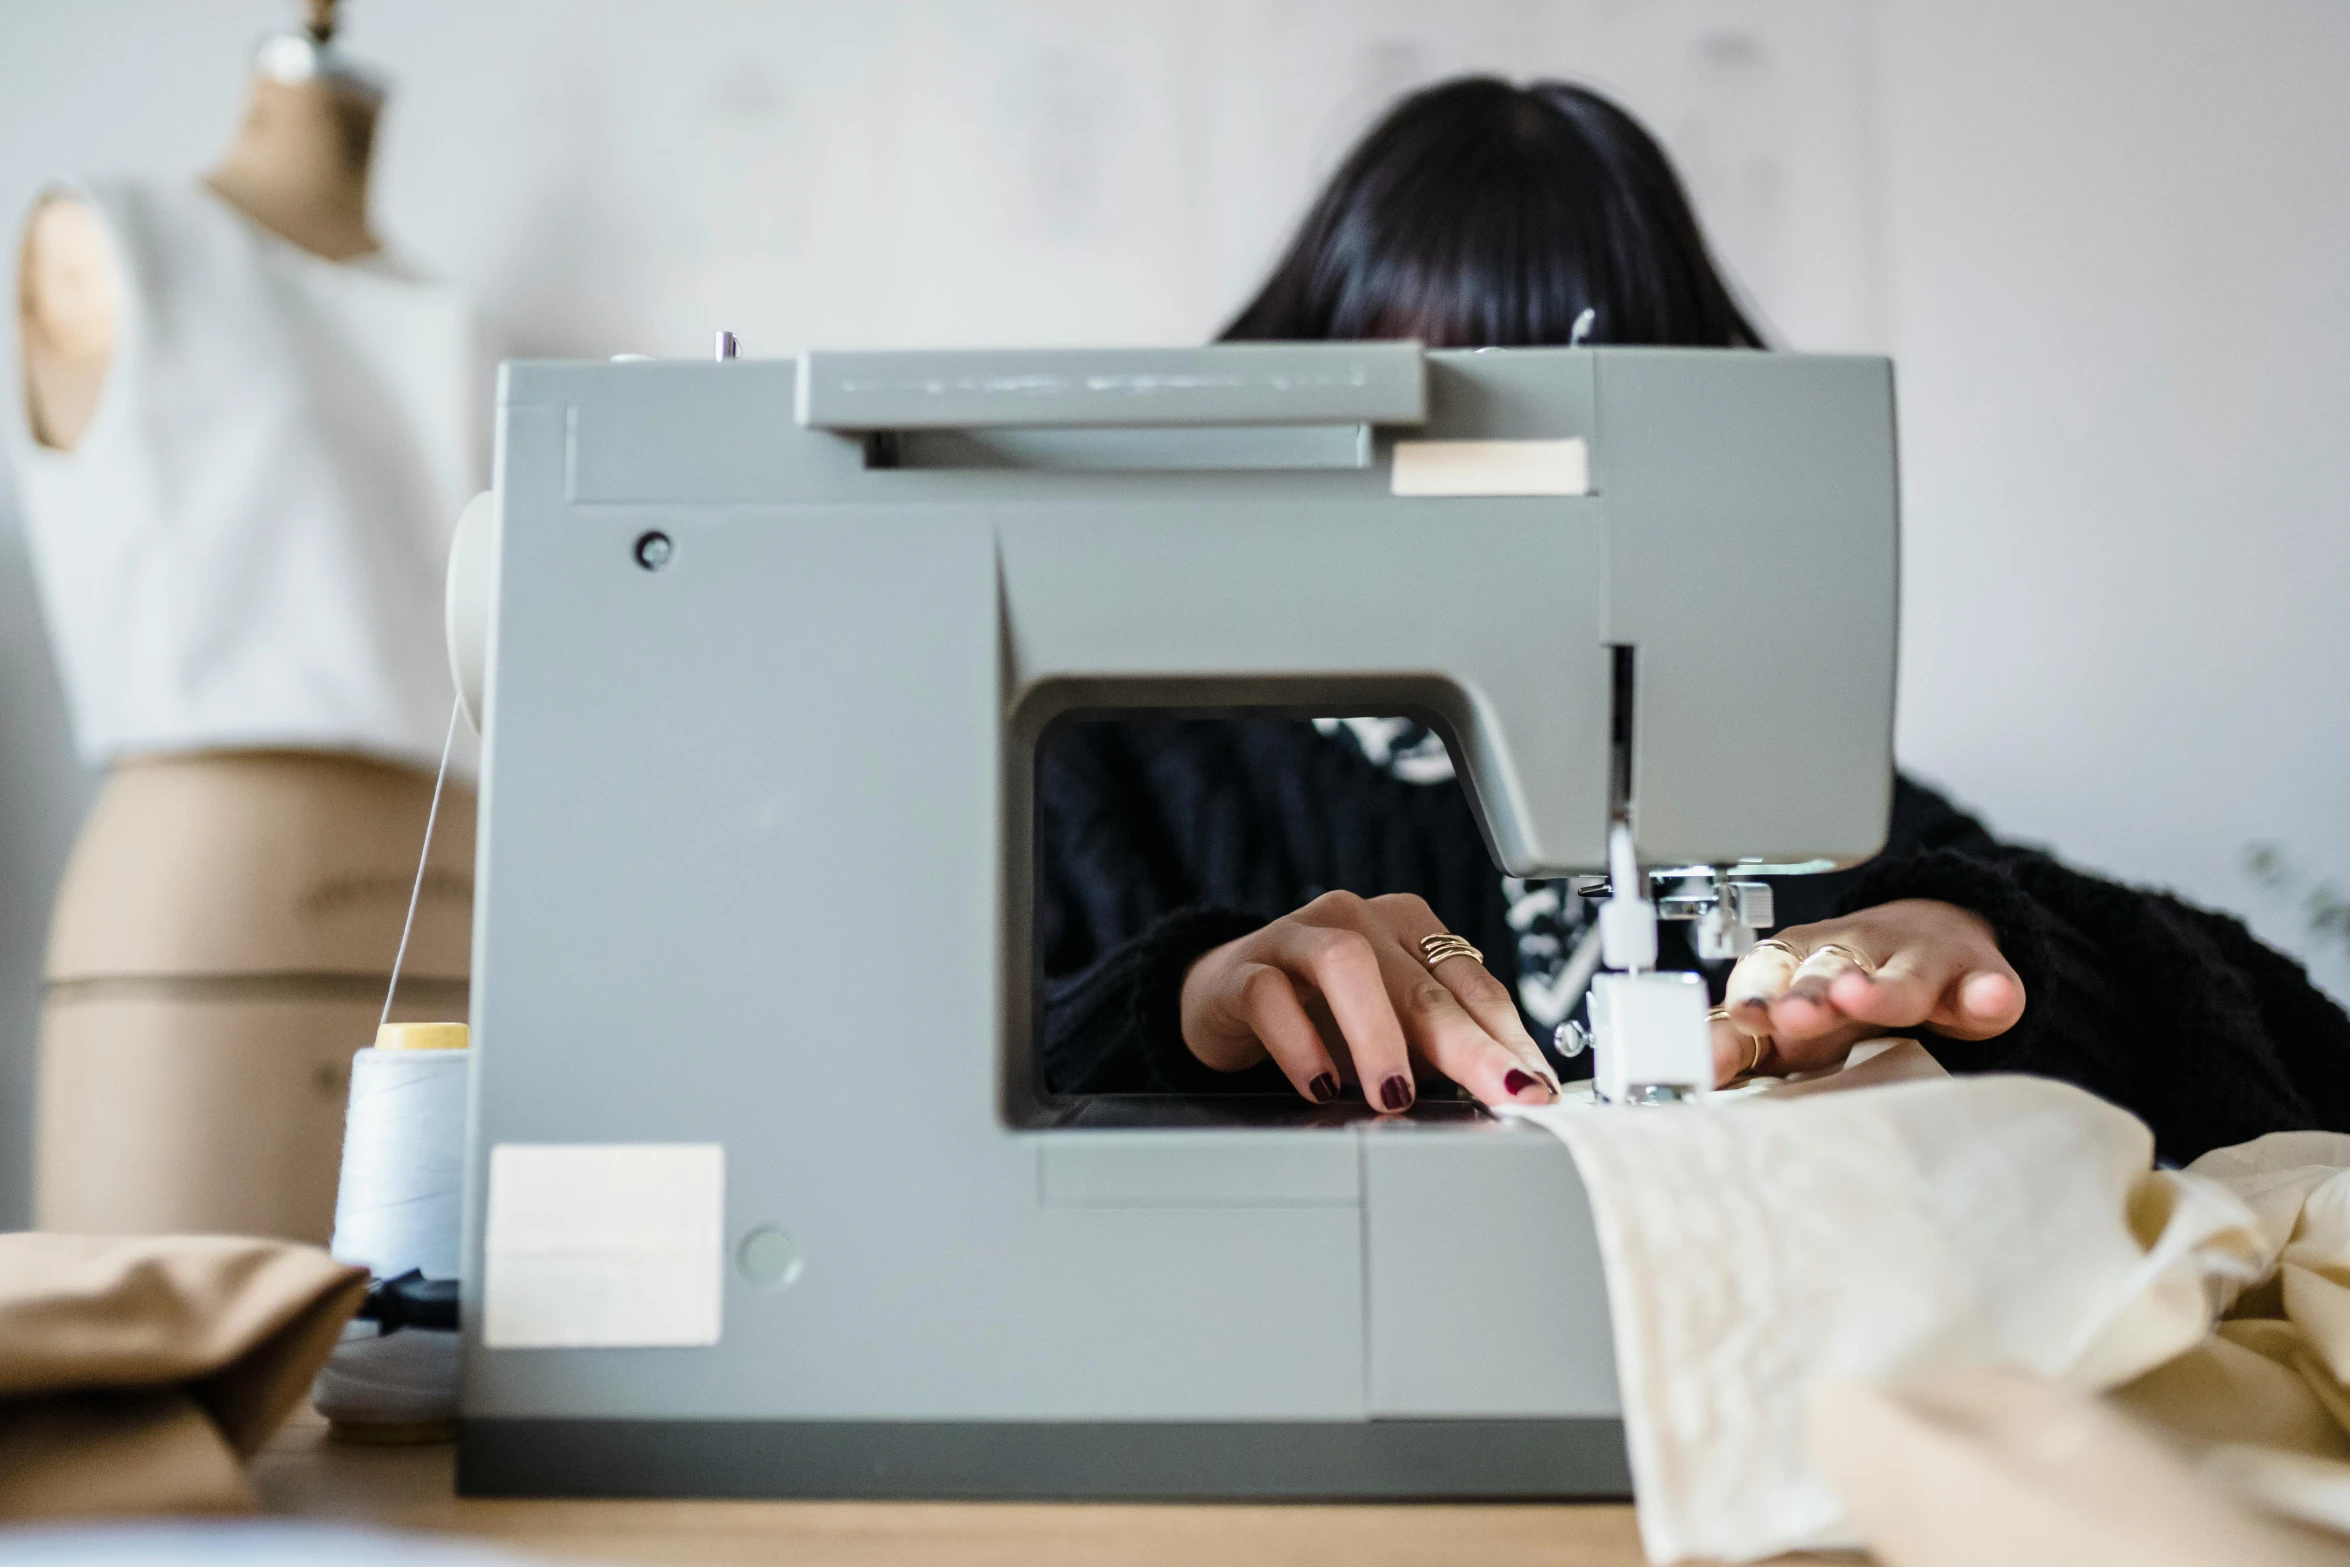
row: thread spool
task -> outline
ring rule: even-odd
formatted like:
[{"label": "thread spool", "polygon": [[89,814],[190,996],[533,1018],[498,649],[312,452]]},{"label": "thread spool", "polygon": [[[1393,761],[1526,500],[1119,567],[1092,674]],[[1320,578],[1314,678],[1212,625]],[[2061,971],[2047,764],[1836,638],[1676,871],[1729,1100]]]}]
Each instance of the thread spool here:
[{"label": "thread spool", "polygon": [[[374,1046],[354,1053],[332,1252],[338,1260],[367,1267],[380,1282],[419,1269],[427,1280],[454,1280],[458,1275],[464,1137],[469,1071],[466,1025],[436,1023],[382,1025]],[[458,1365],[458,1334],[411,1327],[385,1332],[373,1320],[352,1321],[313,1386],[313,1402],[340,1439],[374,1443],[441,1441],[454,1436]]]}]

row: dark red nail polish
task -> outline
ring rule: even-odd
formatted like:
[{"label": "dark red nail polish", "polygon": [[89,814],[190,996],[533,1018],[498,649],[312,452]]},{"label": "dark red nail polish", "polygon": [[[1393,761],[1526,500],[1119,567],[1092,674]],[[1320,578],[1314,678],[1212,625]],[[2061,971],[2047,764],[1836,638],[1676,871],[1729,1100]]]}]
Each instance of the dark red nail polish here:
[{"label": "dark red nail polish", "polygon": [[1387,1110],[1402,1110],[1412,1102],[1412,1089],[1405,1077],[1398,1073],[1384,1080],[1381,1089],[1381,1102]]},{"label": "dark red nail polish", "polygon": [[1540,1084],[1540,1080],[1523,1070],[1512,1069],[1505,1075],[1504,1084],[1505,1093],[1515,1096]]},{"label": "dark red nail polish", "polygon": [[1314,1078],[1309,1086],[1309,1095],[1314,1102],[1326,1103],[1336,1098],[1339,1091],[1338,1081],[1333,1074],[1323,1073]]}]

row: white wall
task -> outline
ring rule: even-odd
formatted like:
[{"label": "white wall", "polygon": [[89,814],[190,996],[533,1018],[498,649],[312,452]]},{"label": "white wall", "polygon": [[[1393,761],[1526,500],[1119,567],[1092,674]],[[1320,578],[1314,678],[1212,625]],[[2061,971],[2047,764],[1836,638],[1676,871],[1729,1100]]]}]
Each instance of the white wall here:
[{"label": "white wall", "polygon": [[[350,46],[398,81],[381,155],[383,227],[404,247],[469,284],[523,352],[701,352],[724,325],[754,354],[862,344],[1190,341],[1211,332],[1242,298],[1313,186],[1369,115],[1403,86],[1464,69],[1571,75],[1618,91],[1672,146],[1730,263],[1778,337],[1794,347],[1888,349],[1900,355],[1907,515],[1902,751],[2010,831],[2053,841],[2084,862],[2255,913],[2278,940],[2310,947],[2294,916],[2240,873],[2242,845],[2268,838],[2350,887],[2350,732],[2333,695],[2349,678],[2345,457],[2350,106],[2327,88],[2350,68],[2350,20],[2335,6],[1816,0],[863,0],[347,0]],[[294,12],[275,0],[0,0],[0,208],[15,210],[49,169],[197,169],[229,134],[250,39]],[[21,1212],[31,1031],[45,906],[88,784],[72,765],[0,481],[0,1224]],[[1787,722],[1800,722],[1805,675],[1789,672]],[[2350,952],[2324,971],[2350,994]]]},{"label": "white wall", "polygon": [[1893,349],[1900,355],[1907,581],[1900,743],[1908,764],[1957,787],[2005,830],[2053,842],[2075,859],[2250,913],[2264,935],[2308,954],[2336,996],[2350,996],[2350,950],[2315,946],[2301,912],[2243,875],[2244,846],[2274,840],[2318,879],[2350,890],[2350,94],[2350,9],[2336,4],[1996,3],[1900,7],[1877,72]]}]

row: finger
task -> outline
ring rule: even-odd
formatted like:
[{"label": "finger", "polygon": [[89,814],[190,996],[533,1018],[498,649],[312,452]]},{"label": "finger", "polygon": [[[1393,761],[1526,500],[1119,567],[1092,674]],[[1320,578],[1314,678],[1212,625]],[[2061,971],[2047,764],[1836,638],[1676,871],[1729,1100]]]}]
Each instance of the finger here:
[{"label": "finger", "polygon": [[1337,1070],[1287,974],[1269,964],[1251,963],[1235,975],[1242,1015],[1275,1062],[1302,1096],[1315,1103],[1328,1103],[1338,1096],[1340,1085]]},{"label": "finger", "polygon": [[1789,978],[1784,996],[1820,1003],[1828,1002],[1830,989],[1838,977],[1847,973],[1866,974],[1881,970],[1887,960],[1886,956],[1864,950],[1849,935],[1832,941],[1823,941],[1808,950]]},{"label": "finger", "polygon": [[1517,1058],[1519,1066],[1557,1091],[1558,1080],[1538,1045],[1527,1031],[1508,988],[1477,959],[1462,953],[1427,966],[1421,958],[1427,938],[1451,933],[1419,897],[1396,894],[1371,900],[1368,908],[1394,932],[1407,957],[1419,961],[1447,989],[1483,1032]]},{"label": "finger", "polygon": [[1767,1035],[1760,1036],[1750,1033],[1730,1016],[1726,1010],[1709,1016],[1716,1086],[1725,1086],[1746,1077],[1764,1074],[1772,1055],[1772,1045]]},{"label": "finger", "polygon": [[1999,969],[1973,969],[1959,962],[1932,963],[1912,960],[1907,952],[1897,955],[1873,981],[1857,972],[1842,973],[1831,983],[1831,1000],[1848,1017],[1890,1028],[1926,1025],[1953,1038],[1979,1039],[1992,1037],[2014,1026],[2023,1011],[2022,985],[2003,964]]},{"label": "finger", "polygon": [[1771,1038],[1772,1071],[1783,1074],[1820,1070],[1841,1064],[1854,1044],[1879,1032],[1877,1026],[1848,1017],[1835,1002],[1829,989],[1835,978],[1848,974],[1862,979],[1862,972],[1849,958],[1830,954],[1817,963],[1811,954],[1793,971],[1787,989],[1758,1016]]},{"label": "finger", "polygon": [[1750,1034],[1767,1036],[1770,1032],[1770,1006],[1784,993],[1802,957],[1784,944],[1776,943],[1757,947],[1737,962],[1725,987],[1725,1006],[1736,1026]]},{"label": "finger", "polygon": [[1408,1108],[1415,1094],[1406,1040],[1373,939],[1355,929],[1299,924],[1284,931],[1271,952],[1287,973],[1315,985],[1338,1027],[1368,1102],[1385,1113]]},{"label": "finger", "polygon": [[1834,943],[1824,942],[1809,951],[1791,974],[1786,990],[1769,1008],[1771,1032],[1783,1047],[1793,1047],[1844,1033],[1853,1022],[1833,1000],[1832,989],[1839,978],[1848,974],[1865,977],[1871,969],[1881,969],[1883,960],[1869,953],[1865,965],[1854,956],[1859,949],[1842,940]]},{"label": "finger", "polygon": [[[1450,987],[1399,943],[1384,943],[1379,954],[1410,1043],[1430,1065],[1489,1105],[1505,1103],[1547,1104],[1557,1092],[1547,1075],[1530,1070],[1529,1065],[1484,1029],[1463,1006]],[[1460,968],[1476,967],[1464,958],[1444,966]]]},{"label": "finger", "polygon": [[1950,1004],[1938,1008],[1930,1021],[1937,1031],[1958,1039],[1987,1039],[2012,1029],[2022,1018],[2026,1001],[2023,985],[2013,971],[2004,967],[1998,970],[1977,970],[1964,975],[1948,989]]},{"label": "finger", "polygon": [[1931,964],[1906,951],[1896,954],[1873,977],[1853,966],[1833,975],[1826,988],[1829,1001],[1848,1018],[1887,1027],[1909,1027],[1923,1023],[1933,1014],[1953,977],[1947,965]]},{"label": "finger", "polygon": [[1481,963],[1461,954],[1436,965],[1431,971],[1482,1031],[1515,1057],[1521,1066],[1557,1089],[1557,1078],[1524,1024],[1508,988]]}]

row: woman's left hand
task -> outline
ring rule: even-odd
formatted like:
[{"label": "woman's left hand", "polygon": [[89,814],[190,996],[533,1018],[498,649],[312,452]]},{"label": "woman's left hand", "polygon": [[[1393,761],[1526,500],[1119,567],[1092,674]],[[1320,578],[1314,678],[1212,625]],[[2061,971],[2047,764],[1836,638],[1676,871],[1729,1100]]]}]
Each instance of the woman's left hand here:
[{"label": "woman's left hand", "polygon": [[1783,930],[1737,963],[1725,991],[1726,1021],[1717,1017],[1712,1028],[1717,1083],[1755,1072],[1777,1075],[1836,1066],[1861,1040],[1920,1025],[1952,1039],[1992,1038],[2015,1026],[2025,1008],[2024,988],[1983,917],[1948,903],[1914,898],[1880,905],[1837,919]]}]

